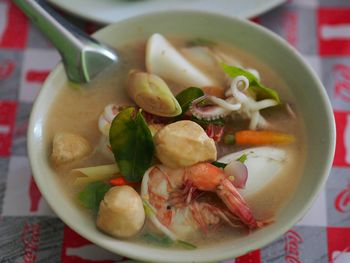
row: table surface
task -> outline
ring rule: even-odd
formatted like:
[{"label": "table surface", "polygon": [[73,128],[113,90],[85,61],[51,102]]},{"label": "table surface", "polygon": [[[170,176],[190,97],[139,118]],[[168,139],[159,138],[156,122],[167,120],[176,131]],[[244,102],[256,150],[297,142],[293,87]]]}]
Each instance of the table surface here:
[{"label": "table surface", "polygon": [[[92,244],[68,228],[50,209],[38,190],[32,177],[26,150],[26,133],[29,117],[33,102],[49,72],[59,60],[59,55],[37,30],[31,25],[20,11],[8,0],[0,0],[0,213],[0,262],[125,262],[130,260],[112,254]],[[326,184],[312,208],[300,222],[278,239],[267,246],[243,256],[224,262],[294,262],[350,262],[350,1],[342,0],[294,0],[254,19],[258,23],[277,33],[297,49],[316,71],[324,84],[332,104],[337,126],[337,137],[336,152],[332,169]],[[70,17],[72,21],[89,32],[96,30],[99,26]]]}]

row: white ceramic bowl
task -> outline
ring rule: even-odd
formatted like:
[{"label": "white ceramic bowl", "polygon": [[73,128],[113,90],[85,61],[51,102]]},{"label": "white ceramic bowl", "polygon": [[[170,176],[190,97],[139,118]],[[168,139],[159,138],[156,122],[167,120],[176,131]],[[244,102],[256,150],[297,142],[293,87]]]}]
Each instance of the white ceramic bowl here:
[{"label": "white ceramic bowl", "polygon": [[307,158],[304,172],[295,194],[292,199],[281,212],[274,223],[238,240],[195,250],[167,249],[150,247],[125,240],[117,240],[106,235],[97,230],[93,221],[82,214],[70,200],[57,187],[56,176],[48,163],[49,145],[42,139],[45,134],[44,125],[48,116],[48,110],[60,89],[67,82],[61,63],[54,69],[46,80],[35,103],[30,120],[28,135],[28,143],[29,157],[35,180],[41,192],[58,216],[69,226],[85,238],[102,247],[116,253],[140,260],[164,262],[212,261],[235,257],[263,246],[280,236],[293,226],[306,212],[310,207],[317,194],[323,186],[329,172],[333,157],[335,145],[335,126],[331,107],[324,88],[315,74],[303,60],[301,56],[283,40],[267,30],[246,20],[242,20],[204,13],[178,11],[180,12],[156,13],[132,18],[107,27],[94,34],[97,38],[113,46],[122,43],[137,39],[144,39],[152,33],[157,32],[165,34],[201,37],[229,43],[239,47],[263,61],[274,71],[281,76],[291,89],[291,93],[298,99],[296,103],[306,128],[307,146]]}]

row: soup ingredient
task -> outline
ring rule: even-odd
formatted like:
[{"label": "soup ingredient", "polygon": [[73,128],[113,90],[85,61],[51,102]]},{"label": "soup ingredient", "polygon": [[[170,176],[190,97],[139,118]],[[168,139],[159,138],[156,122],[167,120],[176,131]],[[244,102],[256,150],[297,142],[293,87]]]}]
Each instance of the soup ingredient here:
[{"label": "soup ingredient", "polygon": [[[173,240],[192,238],[201,235],[201,232],[207,233],[210,227],[214,227],[221,223],[225,223],[235,227],[240,225],[239,220],[230,213],[226,207],[217,207],[203,200],[195,200],[198,193],[191,191],[189,187],[186,188],[184,175],[186,174],[185,169],[172,169],[162,165],[155,165],[145,172],[141,187],[141,195],[144,201],[145,209],[147,216],[155,227],[161,232]],[[181,189],[187,189],[188,192],[181,193]]]},{"label": "soup ingredient", "polygon": [[[198,229],[207,234],[210,227],[214,227],[220,224],[227,224],[233,227],[237,227],[243,224],[250,228],[254,228],[262,226],[265,223],[255,220],[249,207],[233,185],[231,179],[219,168],[209,163],[201,163],[180,169],[174,169],[161,165],[157,165],[150,168],[144,176],[141,188],[141,196],[148,201],[155,216],[150,218],[153,224],[162,232],[172,238],[186,238],[189,236],[195,236],[199,234]],[[221,199],[220,203],[211,201],[209,192],[213,192]]]},{"label": "soup ingredient", "polygon": [[96,223],[98,228],[108,234],[118,238],[127,238],[136,235],[143,227],[145,220],[145,214],[142,201],[138,193],[130,186],[115,186],[108,190],[100,204]]},{"label": "soup ingredient", "polygon": [[241,75],[233,79],[229,90],[224,95],[228,97],[224,100],[223,100],[213,96],[204,96],[193,101],[190,109],[192,114],[199,119],[212,120],[229,115],[234,110],[242,116],[250,119],[249,129],[255,130],[258,127],[266,127],[268,124],[259,111],[265,108],[276,106],[278,102],[272,99],[268,99],[257,101],[246,92],[249,87],[249,80],[245,76]]},{"label": "soup ingredient", "polygon": [[235,97],[230,97],[224,100],[214,96],[209,95],[205,95],[193,101],[190,108],[191,113],[197,118],[207,120],[214,120],[222,118],[227,116],[233,111],[237,111],[241,108],[241,104],[236,102]]},{"label": "soup ingredient", "polygon": [[245,188],[246,183],[248,178],[248,171],[246,165],[243,165],[245,164],[241,162],[236,160],[232,160],[224,169],[224,173],[230,178],[233,178],[233,185],[237,188]]},{"label": "soup ingredient", "polygon": [[103,165],[99,166],[89,167],[74,169],[71,171],[71,175],[77,177],[74,183],[75,184],[77,185],[89,183],[96,181],[101,181],[110,179],[116,176],[119,172],[119,167],[115,164],[111,164],[109,165]]},{"label": "soup ingredient", "polygon": [[225,135],[224,143],[228,144],[249,145],[257,145],[278,144],[289,144],[294,142],[296,138],[292,135],[284,133],[272,131],[260,131],[246,130],[242,130],[237,132],[233,135],[234,134],[229,134]]},{"label": "soup ingredient", "polygon": [[109,135],[110,143],[116,161],[121,172],[127,181],[133,182],[137,182],[141,181],[144,172],[150,167],[154,152],[154,147],[152,135],[140,111],[132,107],[129,107],[119,112],[112,122]]},{"label": "soup ingredient", "polygon": [[109,181],[111,185],[118,186],[128,185],[132,187],[139,185],[137,184],[139,183],[129,182],[122,176],[120,177],[119,177],[112,179]]},{"label": "soup ingredient", "polygon": [[112,187],[110,185],[100,181],[99,182],[95,182],[88,185],[78,194],[78,199],[84,207],[89,209],[93,211],[95,213],[97,213],[101,201],[104,197],[105,193]]},{"label": "soup ingredient", "polygon": [[156,75],[144,72],[134,70],[129,73],[128,82],[128,92],[130,96],[136,104],[146,111],[158,116],[171,117],[181,114],[181,108],[178,102],[173,95],[168,86],[161,78]]},{"label": "soup ingredient", "polygon": [[148,39],[146,49],[146,67],[148,72],[155,74],[164,79],[174,81],[174,82],[186,87],[195,86],[199,87],[208,86],[212,86],[216,84],[211,78],[207,76],[188,61],[184,58],[182,54],[175,49],[161,34],[155,33]]},{"label": "soup ingredient", "polygon": [[109,136],[109,132],[111,124],[114,118],[119,112],[121,110],[119,106],[115,104],[110,104],[106,105],[103,112],[100,116],[98,122],[99,129],[102,134],[107,137]]},{"label": "soup ingredient", "polygon": [[213,139],[209,138],[201,126],[192,121],[184,120],[169,124],[163,128],[154,136],[154,140],[157,158],[165,165],[171,167],[181,167],[193,165],[199,162],[212,161],[216,160],[217,156],[217,150]]},{"label": "soup ingredient", "polygon": [[86,156],[90,154],[92,150],[90,144],[86,139],[81,136],[74,134],[66,132],[60,132],[54,135],[53,144],[51,158],[52,162],[57,166],[81,159]]},{"label": "soup ingredient", "polygon": [[243,155],[247,156],[243,164],[247,167],[248,173],[248,177],[246,183],[245,188],[239,190],[240,194],[245,198],[252,198],[262,190],[266,188],[270,184],[276,180],[278,180],[286,174],[281,171],[286,171],[287,168],[292,169],[289,164],[293,163],[293,156],[288,154],[288,150],[275,147],[267,146],[248,148],[241,151],[226,155],[218,160],[221,163],[229,163],[239,158]]},{"label": "soup ingredient", "polygon": [[190,87],[186,89],[185,89],[176,95],[176,98],[180,105],[182,109],[182,113],[185,114],[188,110],[193,100],[194,100],[204,95],[202,89],[195,87]]},{"label": "soup ingredient", "polygon": [[259,74],[256,70],[256,73],[237,67],[227,65],[223,63],[221,65],[225,73],[227,73],[231,78],[235,78],[239,76],[243,76],[247,78],[249,82],[249,89],[253,91],[257,96],[258,100],[270,98],[280,103],[280,99],[278,94],[276,91],[261,84],[259,80]]}]

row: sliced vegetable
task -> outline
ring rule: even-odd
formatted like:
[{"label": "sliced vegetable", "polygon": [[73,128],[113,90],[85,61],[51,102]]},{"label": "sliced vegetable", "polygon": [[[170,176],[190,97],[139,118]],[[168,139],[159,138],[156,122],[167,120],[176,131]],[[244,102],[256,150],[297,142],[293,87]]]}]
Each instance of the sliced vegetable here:
[{"label": "sliced vegetable", "polygon": [[74,183],[76,185],[80,185],[93,182],[96,181],[102,181],[110,179],[116,176],[119,172],[119,167],[115,164],[111,164],[109,165],[105,165],[90,167],[80,168],[71,170],[70,174],[77,177]]},{"label": "sliced vegetable", "polygon": [[230,162],[224,169],[225,174],[229,177],[234,178],[233,183],[234,186],[238,188],[244,188],[246,184],[248,177],[248,170],[246,166],[242,162],[235,160],[234,160]]},{"label": "sliced vegetable", "polygon": [[84,207],[85,207],[92,210],[93,212],[97,213],[100,203],[103,199],[105,194],[111,187],[109,184],[102,182],[94,182],[85,187],[79,194],[78,192],[78,199]]},{"label": "sliced vegetable", "polygon": [[227,65],[225,63],[221,63],[221,67],[223,68],[224,72],[228,74],[231,78],[234,78],[241,75],[245,76],[249,81],[249,89],[253,91],[257,96],[258,100],[270,98],[275,100],[279,103],[280,103],[280,99],[278,94],[276,91],[261,84],[255,75],[254,75],[248,71],[241,68]]},{"label": "sliced vegetable", "polygon": [[182,109],[182,112],[183,114],[187,112],[189,108],[192,101],[204,95],[204,93],[200,88],[194,87],[190,87],[182,91],[176,95],[176,98]]},{"label": "sliced vegetable", "polygon": [[139,106],[146,111],[158,116],[168,117],[172,117],[181,114],[181,108],[177,101],[173,95],[165,81],[156,75],[144,72],[134,70],[129,73],[128,82],[128,92],[130,96],[135,102]]},{"label": "sliced vegetable", "polygon": [[141,181],[142,177],[146,170],[150,167],[154,152],[154,147],[152,135],[140,111],[138,111],[134,108],[130,107],[123,110],[116,116],[112,122],[109,135],[110,142],[114,156],[122,174],[124,175],[126,180],[130,182],[137,182]]},{"label": "sliced vegetable", "polygon": [[212,47],[216,45],[216,43],[214,41],[203,38],[196,38],[192,40],[190,40],[185,44],[188,46],[205,46]]}]

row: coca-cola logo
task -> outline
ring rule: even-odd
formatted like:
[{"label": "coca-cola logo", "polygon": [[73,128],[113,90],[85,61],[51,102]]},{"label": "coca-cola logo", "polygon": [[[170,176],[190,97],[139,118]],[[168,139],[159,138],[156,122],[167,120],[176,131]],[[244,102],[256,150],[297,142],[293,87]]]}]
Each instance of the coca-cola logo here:
[{"label": "coca-cola logo", "polygon": [[334,96],[338,98],[345,101],[350,102],[350,66],[343,64],[334,64],[332,72],[333,72],[334,82]]},{"label": "coca-cola logo", "polygon": [[334,204],[337,211],[343,213],[350,212],[350,183],[349,183],[346,188],[339,192],[335,200],[335,204]]},{"label": "coca-cola logo", "polygon": [[15,68],[15,64],[13,60],[7,59],[5,61],[0,64],[0,80],[3,80],[11,76]]},{"label": "coca-cola logo", "polygon": [[31,223],[26,222],[24,225],[21,239],[24,247],[23,263],[30,263],[35,262],[36,258],[36,254],[39,247],[40,231],[40,225],[37,223],[29,224]]},{"label": "coca-cola logo", "polygon": [[28,72],[26,74],[26,81],[28,82],[43,83],[47,77],[49,73],[49,71],[47,70],[28,70]]},{"label": "coca-cola logo", "polygon": [[303,242],[303,240],[299,233],[294,230],[290,229],[284,236],[284,240],[285,244],[284,248],[285,252],[285,262],[292,263],[301,263],[299,249],[299,244]]}]

